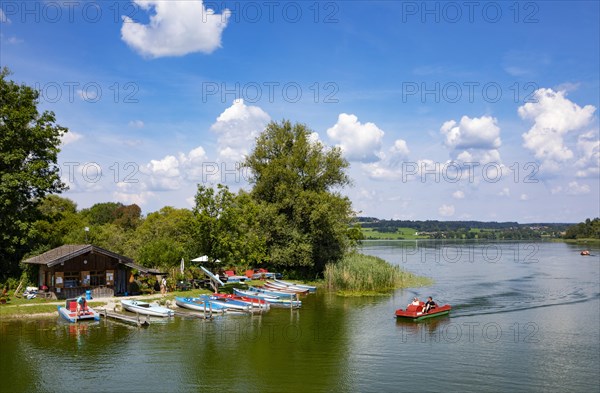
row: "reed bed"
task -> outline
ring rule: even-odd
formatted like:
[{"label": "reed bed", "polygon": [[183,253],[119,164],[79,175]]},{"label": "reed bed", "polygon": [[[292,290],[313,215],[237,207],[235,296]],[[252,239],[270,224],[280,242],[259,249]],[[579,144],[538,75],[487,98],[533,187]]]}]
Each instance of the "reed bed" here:
[{"label": "reed bed", "polygon": [[349,253],[341,261],[336,264],[328,264],[325,269],[324,273],[326,286],[331,290],[335,290],[342,294],[349,295],[360,295],[390,293],[394,289],[429,285],[433,282],[425,277],[417,276],[409,272],[402,270],[399,266],[394,266],[380,258],[357,253]]}]

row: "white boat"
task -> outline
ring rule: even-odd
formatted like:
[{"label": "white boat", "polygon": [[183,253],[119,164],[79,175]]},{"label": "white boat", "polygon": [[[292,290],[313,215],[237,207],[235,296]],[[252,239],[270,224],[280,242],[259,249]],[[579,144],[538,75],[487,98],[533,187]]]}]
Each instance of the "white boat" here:
[{"label": "white boat", "polygon": [[100,314],[90,307],[87,306],[87,302],[85,302],[79,315],[78,316],[77,309],[77,304],[76,299],[67,299],[65,306],[58,306],[58,311],[59,315],[70,322],[76,322],[86,320],[100,320]]},{"label": "white boat", "polygon": [[269,290],[273,290],[290,293],[305,294],[309,293],[309,290],[305,288],[302,288],[294,286],[286,286],[286,285],[275,282],[270,281],[266,281],[263,287]]},{"label": "white boat", "polygon": [[181,297],[176,297],[175,300],[177,306],[184,308],[190,309],[196,311],[206,312],[221,313],[225,312],[226,308],[218,305],[213,305],[208,301],[206,297],[187,298]]},{"label": "white boat", "polygon": [[145,315],[161,317],[169,317],[174,315],[174,311],[168,308],[160,306],[156,304],[152,304],[145,302],[133,299],[129,299],[120,301],[124,309],[128,311]]},{"label": "white boat", "polygon": [[317,287],[315,286],[306,285],[302,284],[298,284],[284,281],[276,279],[274,279],[275,282],[282,285],[288,286],[295,287],[308,290],[310,292],[316,292]]}]

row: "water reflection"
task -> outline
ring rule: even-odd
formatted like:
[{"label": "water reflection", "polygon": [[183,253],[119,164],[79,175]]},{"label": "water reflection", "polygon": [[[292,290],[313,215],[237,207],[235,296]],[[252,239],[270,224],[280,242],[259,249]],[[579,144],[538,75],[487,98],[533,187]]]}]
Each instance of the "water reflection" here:
[{"label": "water reflection", "polygon": [[[142,329],[109,321],[72,325],[58,319],[0,322],[0,390],[19,391],[57,391],[94,392],[107,391],[182,392],[211,390],[280,392],[285,391],[479,391],[483,392],[564,390],[596,391],[596,381],[589,377],[598,373],[600,345],[600,286],[600,264],[597,258],[579,256],[576,247],[562,244],[542,243],[536,248],[538,263],[523,263],[523,258],[515,259],[513,250],[532,251],[521,244],[496,244],[504,257],[500,260],[422,261],[420,251],[409,256],[406,249],[388,242],[371,247],[365,247],[365,251],[436,279],[432,287],[400,290],[390,297],[360,298],[341,298],[332,293],[306,296],[301,310],[275,309],[259,316],[221,316],[209,321],[189,318],[178,318],[152,323],[148,329]],[[438,303],[450,303],[454,307],[450,315],[417,322],[396,320],[393,311],[402,307],[415,295],[421,297],[432,295]],[[427,250],[437,252],[441,247],[429,244]],[[485,245],[474,245],[475,254],[480,253]]]}]

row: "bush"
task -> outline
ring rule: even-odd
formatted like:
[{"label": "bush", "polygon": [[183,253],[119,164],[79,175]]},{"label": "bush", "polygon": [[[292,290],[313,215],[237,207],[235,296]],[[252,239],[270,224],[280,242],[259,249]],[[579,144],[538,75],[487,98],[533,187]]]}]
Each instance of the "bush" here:
[{"label": "bush", "polygon": [[382,293],[389,292],[395,289],[405,287],[426,285],[431,282],[429,279],[416,276],[399,268],[378,257],[364,255],[355,252],[346,255],[338,264],[327,264],[324,272],[327,288],[345,292],[361,292]]}]

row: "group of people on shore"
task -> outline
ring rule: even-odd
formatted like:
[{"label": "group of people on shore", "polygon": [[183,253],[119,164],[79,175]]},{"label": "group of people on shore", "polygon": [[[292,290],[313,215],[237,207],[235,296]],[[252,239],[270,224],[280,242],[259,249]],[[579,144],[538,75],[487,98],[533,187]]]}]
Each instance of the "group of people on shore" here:
[{"label": "group of people on shore", "polygon": [[[426,313],[433,309],[437,306],[435,302],[433,301],[431,296],[429,296],[423,306],[423,313]],[[419,297],[414,297],[413,302],[409,305],[420,306],[422,302],[417,298]]]}]

